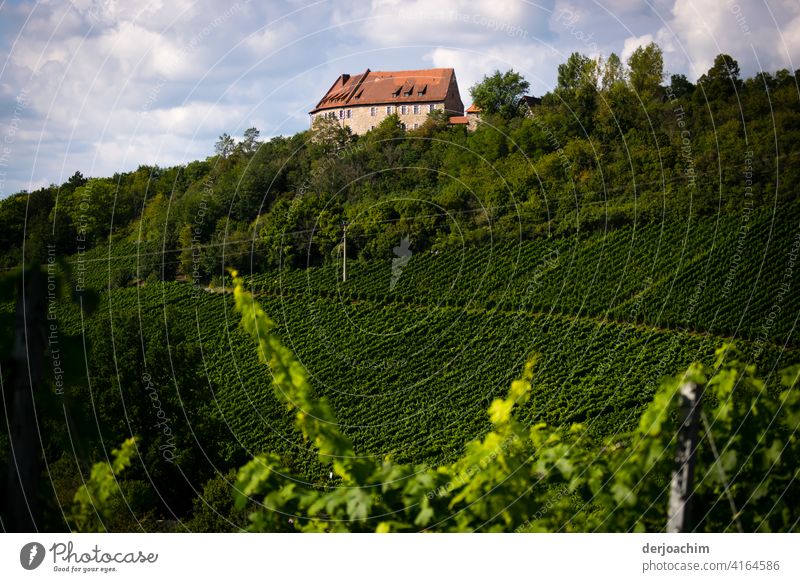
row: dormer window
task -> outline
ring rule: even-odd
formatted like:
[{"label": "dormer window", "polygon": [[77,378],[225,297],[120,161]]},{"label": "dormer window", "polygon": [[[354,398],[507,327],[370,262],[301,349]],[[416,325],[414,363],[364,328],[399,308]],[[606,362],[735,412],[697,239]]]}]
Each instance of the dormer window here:
[{"label": "dormer window", "polygon": [[405,92],[404,91],[404,96],[407,97],[411,96],[411,92],[410,90]]}]

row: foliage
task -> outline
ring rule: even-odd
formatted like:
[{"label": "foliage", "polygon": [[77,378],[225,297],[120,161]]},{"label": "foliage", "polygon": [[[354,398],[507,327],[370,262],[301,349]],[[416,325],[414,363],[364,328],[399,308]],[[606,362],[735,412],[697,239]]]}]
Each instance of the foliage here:
[{"label": "foliage", "polygon": [[630,80],[632,88],[645,101],[654,97],[659,90],[664,76],[663,67],[663,54],[661,48],[652,42],[647,45],[636,48],[628,59],[628,64],[630,72]]},{"label": "foliage", "polygon": [[482,112],[489,114],[498,114],[509,119],[518,113],[520,100],[529,88],[529,83],[518,73],[512,70],[502,73],[498,70],[491,75],[485,75],[482,81],[475,84],[470,90],[474,105],[478,106]]},{"label": "foliage", "polygon": [[[774,340],[790,337],[795,313],[773,308],[777,296],[787,305],[800,299],[796,285],[782,291],[791,255],[795,226],[800,219],[800,204],[781,206],[782,221],[774,224],[772,208],[719,218],[691,216],[668,218],[659,223],[631,226],[624,215],[618,218],[598,207],[593,214],[588,206],[579,218],[591,234],[525,241],[506,241],[490,247],[447,248],[445,253],[417,252],[420,244],[433,234],[424,224],[409,223],[398,229],[392,223],[374,232],[352,228],[348,237],[358,242],[357,234],[375,241],[375,260],[349,263],[350,276],[346,283],[337,280],[340,266],[335,264],[252,276],[253,290],[272,295],[288,292],[297,297],[334,296],[348,301],[369,298],[413,305],[440,305],[444,298],[449,306],[485,308],[495,305],[502,310],[594,315],[605,314],[615,320],[673,328],[684,325],[694,330]],[[389,249],[412,229],[415,251],[396,287],[390,292],[386,265],[391,256]],[[598,226],[611,223],[608,231],[595,231]],[[712,246],[707,243],[714,236],[719,244]]]},{"label": "foliage", "polygon": [[235,141],[228,133],[223,133],[214,145],[215,153],[223,158],[229,157],[233,152],[235,148]]},{"label": "foliage", "polygon": [[[424,243],[430,249],[460,232],[469,241],[487,241],[489,231],[499,239],[516,237],[515,205],[544,207],[524,222],[527,236],[574,228],[576,215],[595,211],[622,223],[639,224],[690,207],[704,216],[741,208],[742,152],[752,164],[752,201],[758,206],[792,201],[800,168],[783,160],[794,155],[800,131],[795,74],[789,71],[764,72],[743,81],[735,60],[721,54],[695,86],[679,74],[662,87],[663,55],[653,43],[636,49],[625,66],[615,54],[599,60],[575,52],[559,67],[557,86],[530,112],[515,107],[526,82],[515,71],[495,72],[477,87],[486,100],[487,123],[474,132],[451,126],[438,114],[417,130],[406,131],[400,115],[379,116],[374,130],[355,137],[335,119],[318,117],[311,131],[260,141],[257,128],[248,128],[239,141],[227,134],[215,156],[175,168],[145,167],[108,178],[72,177],[64,183],[0,201],[0,254],[8,267],[18,264],[23,246],[30,257],[45,258],[45,243],[52,241],[62,256],[117,240],[146,241],[168,255],[187,252],[180,235],[190,231],[199,254],[200,280],[207,281],[230,265],[221,249],[235,241],[230,233],[256,233],[262,248],[252,256],[258,269],[279,263],[282,250],[289,257],[309,257],[296,265],[333,262],[329,241],[308,248],[308,237],[292,236],[276,244],[274,226],[260,236],[263,225],[284,224],[289,233],[307,229],[305,216],[298,225],[286,219],[286,205],[307,195],[332,202],[327,220],[336,225],[358,215],[364,232],[377,232],[387,220],[413,222],[417,206],[403,207],[393,201],[412,198],[445,207],[452,214],[432,219],[425,228]],[[376,256],[366,237],[348,244],[353,255]],[[160,280],[171,280],[179,271],[147,266]],[[581,226],[596,229],[606,222],[595,220]],[[365,214],[379,200],[386,208]],[[233,266],[249,266],[247,256]],[[780,168],[780,179],[774,180],[774,167]],[[238,261],[244,248],[234,247]],[[583,159],[588,147],[591,164]],[[687,181],[687,168],[696,179]]]},{"label": "foliage", "polygon": [[[615,435],[599,448],[588,438],[582,425],[575,424],[568,430],[557,430],[541,422],[529,428],[515,418],[514,410],[530,398],[535,361],[529,361],[521,378],[513,382],[506,398],[496,398],[487,409],[492,428],[483,438],[467,443],[464,454],[452,464],[435,467],[397,464],[389,456],[380,460],[355,454],[352,442],[341,433],[327,401],[313,398],[305,369],[273,332],[274,325],[234,273],[236,306],[245,329],[257,340],[261,360],[269,365],[273,378],[273,393],[294,412],[296,428],[317,448],[321,463],[330,464],[338,480],[322,488],[305,488],[287,474],[277,455],[260,455],[240,469],[236,489],[237,506],[242,508],[254,498],[264,507],[250,515],[252,531],[434,531],[626,531],[663,530],[672,446],[676,427],[673,409],[679,384],[688,380],[707,385],[712,397],[711,426],[721,423],[724,428],[706,433],[700,458],[708,460],[711,440],[718,441],[724,456],[715,455],[708,472],[721,468],[734,479],[746,468],[739,459],[756,457],[751,468],[773,475],[789,495],[767,500],[777,505],[763,513],[755,512],[747,522],[748,529],[793,530],[792,503],[798,493],[796,461],[800,448],[795,433],[800,422],[800,395],[797,390],[798,368],[783,373],[784,390],[776,400],[763,393],[764,383],[754,377],[754,367],[724,360],[727,348],[721,349],[715,370],[695,364],[684,374],[664,383],[630,435]],[[699,479],[696,504],[697,530],[716,531],[721,524],[703,511],[714,509],[722,498],[718,481]],[[752,497],[752,475],[746,475],[737,491],[740,505]],[[734,406],[730,394],[740,374],[748,391]],[[737,429],[750,416],[753,429],[739,437]],[[773,423],[786,434],[767,436]],[[770,484],[761,478],[755,486],[765,493]],[[742,519],[741,512],[727,517],[729,523]]]},{"label": "foliage", "polygon": [[741,85],[739,63],[729,55],[725,54],[720,54],[715,57],[712,68],[698,79],[698,84],[702,89],[707,99],[718,99],[733,96]]},{"label": "foliage", "polygon": [[106,531],[106,522],[112,518],[111,500],[120,493],[118,477],[129,466],[136,451],[134,438],[129,438],[123,442],[120,448],[112,451],[113,460],[109,462],[99,462],[93,465],[89,479],[79,488],[75,495],[69,518],[72,529],[79,532],[101,532]]}]

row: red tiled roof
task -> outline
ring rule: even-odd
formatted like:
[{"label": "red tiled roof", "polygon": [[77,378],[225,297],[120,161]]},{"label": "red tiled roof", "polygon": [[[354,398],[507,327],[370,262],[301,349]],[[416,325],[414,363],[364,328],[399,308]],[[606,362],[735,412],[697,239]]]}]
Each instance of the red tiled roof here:
[{"label": "red tiled roof", "polygon": [[453,125],[464,125],[468,124],[469,120],[467,116],[453,116],[449,118],[449,123]]},{"label": "red tiled roof", "polygon": [[473,103],[466,109],[466,113],[479,113],[481,110],[480,106],[479,108],[475,103]]},{"label": "red tiled roof", "polygon": [[340,75],[310,114],[321,110],[358,105],[369,105],[422,102],[439,102],[445,100],[451,81],[455,75],[453,68],[440,68],[436,69],[397,71],[372,71],[368,69],[363,73],[352,76],[345,74]]}]

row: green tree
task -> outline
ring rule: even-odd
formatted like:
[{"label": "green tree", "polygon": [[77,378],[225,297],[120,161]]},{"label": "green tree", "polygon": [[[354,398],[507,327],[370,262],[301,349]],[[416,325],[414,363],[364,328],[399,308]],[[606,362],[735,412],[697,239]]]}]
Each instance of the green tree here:
[{"label": "green tree", "polygon": [[315,118],[312,124],[312,140],[314,145],[321,149],[323,153],[328,153],[340,149],[344,147],[353,140],[352,132],[349,127],[342,125],[338,120],[333,117],[322,115]]},{"label": "green tree", "polygon": [[558,77],[557,86],[554,94],[556,106],[565,110],[560,114],[565,117],[562,123],[570,129],[570,133],[574,135],[584,135],[591,132],[593,126],[592,121],[596,109],[598,76],[598,65],[597,61],[574,51],[568,58],[566,62],[558,66]]},{"label": "green tree", "polygon": [[519,102],[521,98],[529,90],[529,83],[518,73],[513,70],[509,70],[503,73],[497,70],[490,76],[484,76],[483,80],[470,88],[470,93],[473,99],[473,103],[479,107],[485,114],[498,114],[505,118],[511,118],[519,112]]},{"label": "green tree", "polygon": [[646,102],[657,95],[664,76],[663,65],[663,54],[661,48],[656,44],[652,42],[645,46],[641,46],[634,50],[627,62],[630,72],[629,76],[632,89]]},{"label": "green tree", "polygon": [[601,81],[601,90],[608,91],[617,85],[625,82],[627,75],[624,65],[616,53],[612,53],[601,65],[602,72]]},{"label": "green tree", "polygon": [[557,89],[564,90],[575,90],[584,89],[590,86],[596,87],[596,63],[588,57],[574,51],[568,58],[566,62],[558,66],[557,83]]},{"label": "green tree", "polygon": [[240,145],[243,152],[247,154],[251,154],[255,152],[260,144],[259,140],[260,132],[256,127],[252,127],[245,130],[242,141]]},{"label": "green tree", "polygon": [[742,86],[742,82],[740,78],[740,70],[738,62],[729,55],[725,54],[720,54],[715,57],[712,67],[707,72],[698,79],[698,85],[701,86],[707,99],[714,100],[723,99],[731,96]]},{"label": "green tree", "polygon": [[673,74],[670,78],[670,93],[676,98],[680,98],[690,96],[696,87],[682,74]]},{"label": "green tree", "polygon": [[[85,185],[78,188],[69,195],[63,198],[51,213],[51,219],[57,221],[61,213],[61,220],[66,219],[76,233],[76,238],[84,249],[89,248],[101,242],[106,235],[110,232],[112,224],[112,214],[114,210],[118,191],[117,186],[109,179],[90,179]],[[63,222],[56,222],[61,227]]]}]

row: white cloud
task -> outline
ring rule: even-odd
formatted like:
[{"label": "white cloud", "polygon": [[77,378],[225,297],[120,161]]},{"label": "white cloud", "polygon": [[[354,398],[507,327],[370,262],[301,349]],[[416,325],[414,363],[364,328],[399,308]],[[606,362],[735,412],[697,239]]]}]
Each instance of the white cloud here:
[{"label": "white cloud", "polygon": [[654,40],[652,34],[646,34],[639,37],[633,37],[625,39],[621,55],[621,59],[626,62],[636,49],[650,44]]},{"label": "white cloud", "polygon": [[462,99],[466,108],[471,102],[469,88],[488,74],[498,70],[502,71],[513,69],[522,74],[531,84],[531,93],[539,95],[552,89],[550,63],[555,58],[553,52],[545,49],[529,50],[522,44],[495,45],[480,51],[437,48],[425,56],[436,67],[451,67],[455,68]]},{"label": "white cloud", "polygon": [[406,46],[412,44],[446,44],[450,46],[465,44],[483,44],[515,38],[524,38],[531,40],[546,30],[546,23],[552,2],[531,3],[518,0],[494,0],[490,2],[476,2],[468,0],[438,0],[434,3],[427,0],[372,0],[371,4],[361,1],[352,1],[334,12],[334,23],[352,30],[359,37],[381,46]]},{"label": "white cloud", "polygon": [[338,0],[334,2],[219,0],[27,0],[0,5],[0,133],[14,114],[14,98],[24,89],[29,99],[21,114],[5,191],[62,179],[78,169],[99,176],[130,169],[143,162],[173,163],[207,155],[220,132],[236,133],[256,122],[264,136],[306,129],[308,110],[340,73],[373,69],[455,67],[465,105],[470,103],[468,88],[492,70],[514,68],[531,81],[531,93],[540,95],[552,88],[558,66],[573,52],[629,55],[635,48],[654,39],[664,50],[666,70],[695,78],[706,71],[719,51],[737,58],[745,75],[752,75],[760,68],[797,70],[800,59],[800,4],[795,0],[597,0],[436,0]]},{"label": "white cloud", "polygon": [[759,63],[767,70],[786,68],[793,70],[800,55],[800,41],[797,34],[800,23],[800,4],[795,1],[762,2],[755,0],[676,0],[672,10],[672,19],[668,22],[671,36],[676,38],[676,50],[681,46],[691,78],[695,78],[706,72],[713,63],[714,56],[720,53],[730,54],[738,61],[744,73],[751,75],[759,70]]}]

